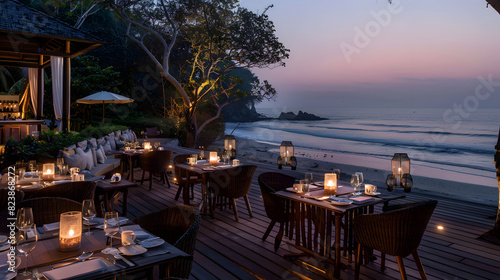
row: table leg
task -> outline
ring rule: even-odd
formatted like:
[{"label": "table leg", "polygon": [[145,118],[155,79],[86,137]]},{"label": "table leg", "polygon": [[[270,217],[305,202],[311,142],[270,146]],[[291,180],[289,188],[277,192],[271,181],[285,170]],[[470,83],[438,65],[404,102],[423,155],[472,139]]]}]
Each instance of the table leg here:
[{"label": "table leg", "polygon": [[135,182],[134,179],[134,173],[133,160],[131,156],[128,156],[129,160],[129,171],[130,169],[129,177],[129,181],[134,182]]},{"label": "table leg", "polygon": [[190,181],[191,174],[188,172],[187,171],[185,175],[186,177],[186,182],[182,189],[183,191],[183,199],[184,205],[190,205],[189,195]]},{"label": "table leg", "polygon": [[342,215],[338,213],[335,213],[335,262],[334,273],[334,277],[339,278],[340,276],[340,257],[341,259],[340,252],[340,245],[341,223]]},{"label": "table leg", "polygon": [[107,213],[108,212],[112,211],[113,208],[112,207],[109,196],[109,192],[105,191],[107,192],[104,192],[105,205],[105,209]]},{"label": "table leg", "polygon": [[127,215],[127,210],[128,200],[127,196],[128,198],[128,188],[125,188],[123,191],[123,200],[122,215],[125,216]]}]

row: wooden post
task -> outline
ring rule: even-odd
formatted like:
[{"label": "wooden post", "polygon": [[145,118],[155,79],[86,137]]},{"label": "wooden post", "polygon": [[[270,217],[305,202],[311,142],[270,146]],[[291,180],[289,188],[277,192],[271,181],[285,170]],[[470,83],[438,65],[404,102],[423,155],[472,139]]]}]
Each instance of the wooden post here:
[{"label": "wooden post", "polygon": [[44,81],[43,72],[43,66],[42,68],[43,62],[43,55],[39,55],[39,65],[37,69],[37,73],[38,77],[37,86],[38,87],[37,92],[37,100],[36,117],[37,121],[42,119],[43,111],[43,79]]},{"label": "wooden post", "polygon": [[499,201],[496,218],[494,226],[491,232],[491,235],[496,237],[496,238],[500,239],[500,128],[499,130],[499,134],[496,146],[495,147],[496,152],[494,158],[495,165],[496,169],[497,182],[499,190]]},{"label": "wooden post", "polygon": [[63,103],[62,126],[62,131],[68,132],[70,128],[70,108],[71,102],[70,98],[71,80],[71,68],[70,63],[71,61],[69,55],[70,51],[70,43],[68,40],[66,43],[66,52],[68,56],[64,57],[63,70]]}]

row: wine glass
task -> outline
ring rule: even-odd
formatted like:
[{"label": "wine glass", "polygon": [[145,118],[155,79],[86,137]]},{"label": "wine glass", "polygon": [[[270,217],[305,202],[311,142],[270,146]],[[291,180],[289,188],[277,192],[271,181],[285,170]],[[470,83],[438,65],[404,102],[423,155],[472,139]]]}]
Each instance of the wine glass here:
[{"label": "wine glass", "polygon": [[36,169],[36,160],[30,160],[29,163],[29,168],[31,173],[29,174],[31,174],[31,178],[34,178],[35,176],[34,172]]},{"label": "wine glass", "polygon": [[16,247],[19,252],[20,253],[25,255],[25,260],[26,264],[25,266],[25,270],[21,276],[27,277],[32,275],[28,269],[28,254],[33,251],[36,246],[36,242],[38,241],[38,235],[35,223],[25,228],[19,230],[16,235]]},{"label": "wine glass", "polygon": [[340,169],[333,169],[333,173],[337,175],[337,180],[340,180]]},{"label": "wine glass", "polygon": [[25,207],[18,209],[16,217],[16,227],[18,230],[25,229],[29,227],[34,224],[34,220],[33,215],[32,208],[28,207]]},{"label": "wine glass", "polygon": [[354,189],[354,191],[353,195],[360,195],[361,193],[357,191],[357,189],[360,185],[360,181],[359,174],[352,174],[351,181],[351,185]]},{"label": "wine glass", "polygon": [[359,177],[360,185],[362,185],[364,181],[363,173],[361,172],[356,172],[355,175],[356,173]]},{"label": "wine glass", "polygon": [[86,199],[88,200],[84,200],[82,206],[82,216],[83,218],[86,222],[88,227],[88,231],[84,234],[86,235],[90,235],[94,234],[90,231],[90,220],[91,220],[96,217],[96,213],[94,203],[95,202],[91,199]]},{"label": "wine glass", "polygon": [[113,247],[112,242],[113,236],[119,231],[120,227],[119,223],[118,214],[117,212],[106,212],[105,215],[104,226],[104,230],[107,236],[111,238],[110,244],[110,248],[112,248]]}]

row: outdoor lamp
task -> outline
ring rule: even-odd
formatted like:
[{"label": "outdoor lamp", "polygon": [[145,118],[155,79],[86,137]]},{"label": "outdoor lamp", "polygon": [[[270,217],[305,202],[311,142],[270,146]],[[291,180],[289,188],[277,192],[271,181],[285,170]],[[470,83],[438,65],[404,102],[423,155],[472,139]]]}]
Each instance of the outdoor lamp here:
[{"label": "outdoor lamp", "polygon": [[337,174],[335,173],[325,173],[324,178],[324,194],[327,195],[333,195],[336,193],[337,189]]},{"label": "outdoor lamp", "polygon": [[210,152],[209,155],[209,161],[210,165],[217,165],[219,161],[218,159],[217,152]]},{"label": "outdoor lamp", "polygon": [[73,251],[79,249],[81,245],[82,223],[82,213],[78,211],[74,211],[70,212],[65,212],[60,215],[59,243],[59,251]]},{"label": "outdoor lamp", "polygon": [[295,157],[294,156],[294,147],[291,141],[282,141],[281,145],[280,146],[280,153],[278,159],[278,168],[281,169],[281,165],[290,165],[293,171],[294,170],[295,170],[297,165],[297,161]]},{"label": "outdoor lamp", "polygon": [[150,142],[144,142],[143,145],[144,150],[151,150],[151,146]]},{"label": "outdoor lamp", "polygon": [[391,161],[391,170],[392,174],[387,175],[386,183],[389,191],[392,191],[393,187],[398,187],[402,186],[405,188],[405,192],[409,192],[413,182],[412,178],[410,174],[410,159],[406,153],[395,153]]},{"label": "outdoor lamp", "polygon": [[55,164],[53,163],[45,163],[47,164],[43,164],[42,177],[43,180],[54,180],[55,172]]},{"label": "outdoor lamp", "polygon": [[234,136],[232,135],[227,135],[225,136],[224,145],[225,149],[224,150],[224,154],[229,156],[231,160],[236,158],[236,141]]}]

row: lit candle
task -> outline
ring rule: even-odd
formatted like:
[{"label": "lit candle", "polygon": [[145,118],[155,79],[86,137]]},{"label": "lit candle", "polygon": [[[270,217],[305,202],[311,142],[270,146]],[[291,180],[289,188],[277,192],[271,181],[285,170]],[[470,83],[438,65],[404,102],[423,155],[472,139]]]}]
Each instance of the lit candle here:
[{"label": "lit candle", "polygon": [[62,251],[71,251],[76,250],[80,247],[81,243],[82,223],[82,212],[77,211],[62,213],[60,217],[59,242],[59,249]]},{"label": "lit candle", "polygon": [[50,164],[43,164],[42,179],[45,180],[54,180],[55,172],[54,174],[55,169],[55,165],[52,163],[48,163]]},{"label": "lit candle", "polygon": [[151,145],[150,142],[144,142],[144,149],[146,150],[150,150],[151,149]]},{"label": "lit candle", "polygon": [[337,189],[337,174],[335,173],[325,173],[324,186],[324,194],[327,195],[333,195],[336,193]]},{"label": "lit candle", "polygon": [[210,152],[209,159],[210,166],[211,165],[217,165],[218,163],[218,161],[217,152]]}]

